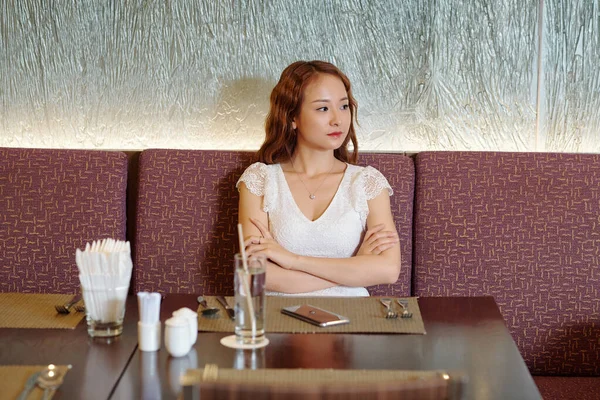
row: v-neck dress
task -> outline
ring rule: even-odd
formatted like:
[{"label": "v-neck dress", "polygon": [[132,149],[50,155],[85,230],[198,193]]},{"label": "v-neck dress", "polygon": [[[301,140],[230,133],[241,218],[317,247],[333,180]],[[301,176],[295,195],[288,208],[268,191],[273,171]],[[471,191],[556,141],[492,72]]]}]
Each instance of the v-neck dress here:
[{"label": "v-neck dress", "polygon": [[[305,216],[295,202],[280,164],[254,163],[248,167],[237,182],[236,188],[242,181],[252,194],[263,197],[262,208],[268,215],[269,229],[275,240],[288,251],[302,256],[336,258],[347,258],[355,255],[359,248],[366,229],[366,222],[369,211],[367,201],[376,197],[385,188],[391,197],[393,192],[386,178],[376,169],[370,166],[364,167],[348,164],[345,172],[337,191],[328,207],[318,219],[312,221]],[[269,295],[304,296],[337,296],[342,297],[369,296],[368,291],[362,287],[335,286],[330,288],[306,293],[286,294],[278,292],[268,292]]]}]

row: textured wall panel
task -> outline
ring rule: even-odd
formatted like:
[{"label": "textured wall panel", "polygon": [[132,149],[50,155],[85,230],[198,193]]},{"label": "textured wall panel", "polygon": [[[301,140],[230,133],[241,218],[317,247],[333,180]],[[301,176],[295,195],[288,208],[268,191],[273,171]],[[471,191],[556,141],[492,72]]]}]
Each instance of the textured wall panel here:
[{"label": "textured wall panel", "polygon": [[[451,149],[487,149],[522,150],[533,147],[535,134],[535,93],[531,91],[536,85],[534,76],[537,8],[537,1],[439,1],[406,3],[389,11],[396,15],[398,46],[402,52],[386,61],[397,64],[399,72],[394,78],[399,82],[390,90],[382,88],[383,101],[367,104],[367,114],[372,110],[381,111],[380,117],[387,116],[386,126],[377,126],[381,131],[380,139],[371,134],[368,143],[370,147],[379,148],[430,150]],[[370,84],[371,89],[378,86],[376,81]],[[377,97],[377,91],[368,91]]]},{"label": "textured wall panel", "polygon": [[600,152],[600,0],[588,0],[566,1],[560,0],[545,0],[544,27],[544,86],[541,119],[542,127],[542,138],[545,142],[544,148],[555,151]]},{"label": "textured wall panel", "polygon": [[1,0],[0,5],[0,146],[136,149],[152,147],[255,149],[261,144],[269,94],[283,67],[298,59],[326,59],[339,65],[352,79],[359,102],[359,137],[363,150],[489,149],[516,150],[532,149],[535,145],[535,80],[537,0],[461,1],[383,1],[349,0],[325,2],[315,0],[264,2],[260,0],[225,1],[145,0],[98,2],[51,2],[39,0]]}]

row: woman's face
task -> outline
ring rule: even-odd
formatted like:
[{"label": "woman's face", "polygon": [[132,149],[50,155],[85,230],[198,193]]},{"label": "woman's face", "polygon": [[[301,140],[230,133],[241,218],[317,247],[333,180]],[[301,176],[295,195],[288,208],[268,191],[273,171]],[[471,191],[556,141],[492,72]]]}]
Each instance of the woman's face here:
[{"label": "woman's face", "polygon": [[309,147],[318,150],[334,150],[340,147],[344,142],[348,133],[351,121],[351,115],[347,93],[344,85],[339,77],[329,74],[318,74],[314,80],[308,84],[305,90],[303,102],[301,106],[299,115],[293,120],[292,127],[297,131],[297,145]]}]

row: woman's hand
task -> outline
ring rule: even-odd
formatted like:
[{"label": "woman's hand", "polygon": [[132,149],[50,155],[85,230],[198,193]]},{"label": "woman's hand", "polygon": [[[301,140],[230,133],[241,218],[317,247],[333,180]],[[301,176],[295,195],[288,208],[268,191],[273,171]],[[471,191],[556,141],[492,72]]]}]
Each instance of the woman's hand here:
[{"label": "woman's hand", "polygon": [[396,231],[384,231],[385,224],[379,224],[370,229],[366,232],[362,243],[358,251],[357,255],[377,255],[394,246],[400,241]]},{"label": "woman's hand", "polygon": [[283,268],[293,270],[294,265],[297,261],[298,256],[282,247],[274,238],[266,226],[256,219],[250,218],[251,222],[258,228],[262,236],[252,236],[245,240],[245,249],[248,257],[258,254],[264,254],[269,260]]}]

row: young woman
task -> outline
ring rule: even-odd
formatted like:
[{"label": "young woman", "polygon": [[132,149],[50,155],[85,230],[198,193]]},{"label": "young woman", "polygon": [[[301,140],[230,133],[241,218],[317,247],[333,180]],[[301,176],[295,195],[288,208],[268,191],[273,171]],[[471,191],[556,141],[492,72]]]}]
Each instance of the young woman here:
[{"label": "young woman", "polygon": [[[237,183],[240,194],[239,221],[243,225],[247,255],[251,256],[260,253],[267,257],[267,288],[271,295],[287,294],[325,296],[369,296],[365,286],[394,283],[398,278],[400,270],[400,246],[390,207],[391,188],[385,177],[374,168],[356,166],[358,146],[354,126],[357,108],[348,78],[334,65],[321,61],[297,61],[285,69],[271,94],[270,111],[266,120],[266,138],[258,153],[259,161],[248,167]],[[351,141],[353,150],[347,149]]]}]

